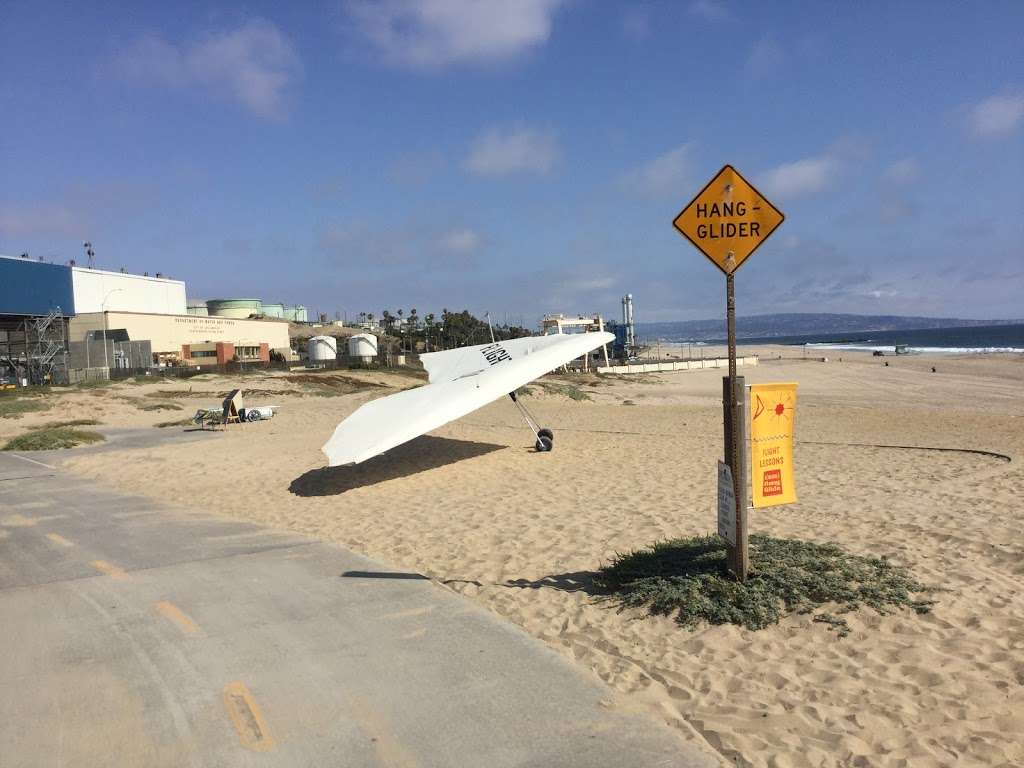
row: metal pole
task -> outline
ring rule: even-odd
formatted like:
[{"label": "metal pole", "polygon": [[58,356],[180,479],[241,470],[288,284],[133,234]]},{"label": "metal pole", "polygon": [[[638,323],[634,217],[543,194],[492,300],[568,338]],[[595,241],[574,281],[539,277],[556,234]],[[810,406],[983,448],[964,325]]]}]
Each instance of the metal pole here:
[{"label": "metal pole", "polygon": [[106,311],[101,307],[102,312],[101,312],[103,320],[103,338],[104,360],[104,367],[108,369],[108,378],[109,376],[109,365],[107,349],[107,324]]},{"label": "metal pole", "polygon": [[745,415],[741,409],[736,368],[736,344],[734,274],[728,272],[726,281],[727,299],[728,373],[728,400],[725,404],[728,414],[726,456],[732,472],[736,510],[736,545],[730,553],[730,565],[737,578],[742,582],[747,578],[748,564],[747,531],[745,518],[746,508],[743,451],[746,445],[741,445],[740,439],[745,429]]}]

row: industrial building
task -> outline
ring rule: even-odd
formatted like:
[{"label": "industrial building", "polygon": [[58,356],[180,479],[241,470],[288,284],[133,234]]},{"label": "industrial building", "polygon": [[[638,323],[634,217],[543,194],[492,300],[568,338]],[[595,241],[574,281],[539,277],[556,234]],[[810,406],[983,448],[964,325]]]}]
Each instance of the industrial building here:
[{"label": "industrial building", "polygon": [[[151,276],[48,263],[36,259],[0,256],[0,375],[38,383],[68,381],[68,368],[140,367],[140,362],[150,365],[183,361],[195,364],[219,364],[233,360],[268,361],[271,349],[290,356],[288,325],[284,305],[268,305],[281,319],[248,319],[251,315],[266,316],[259,300],[221,300],[206,303],[207,313],[195,315],[196,307],[186,301],[186,283],[159,275]],[[305,308],[291,308],[293,318],[301,310],[304,320]]]},{"label": "industrial building", "polygon": [[0,383],[17,382],[47,383],[67,381],[67,314],[73,313],[74,299],[70,268],[29,259],[0,256]]},{"label": "industrial building", "polygon": [[105,330],[108,336],[115,333],[130,340],[146,339],[151,342],[153,356],[162,361],[173,359],[192,360],[191,349],[199,350],[201,345],[221,342],[236,348],[245,347],[265,348],[263,359],[269,362],[269,350],[276,350],[284,354],[290,352],[288,322],[277,320],[238,319],[227,317],[200,316],[185,314],[168,314],[108,311],[104,313],[77,314],[70,322],[70,338],[74,342],[100,338]]}]

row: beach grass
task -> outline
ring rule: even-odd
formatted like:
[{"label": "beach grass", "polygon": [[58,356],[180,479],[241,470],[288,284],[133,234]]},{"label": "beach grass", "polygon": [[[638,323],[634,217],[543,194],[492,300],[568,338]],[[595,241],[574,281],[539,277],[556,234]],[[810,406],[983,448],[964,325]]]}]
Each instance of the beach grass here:
[{"label": "beach grass", "polygon": [[176,420],[159,422],[154,425],[157,428],[186,427],[195,425],[193,419],[189,418]]},{"label": "beach grass", "polygon": [[335,373],[327,374],[304,373],[302,374],[293,374],[283,377],[287,382],[299,386],[301,394],[318,397],[331,397],[356,393],[368,390],[378,389],[387,386],[381,384]]},{"label": "beach grass", "polygon": [[787,613],[814,614],[814,621],[827,624],[841,636],[847,635],[850,627],[840,615],[866,606],[883,615],[904,607],[925,614],[935,602],[925,597],[934,590],[917,581],[908,570],[885,559],[851,554],[836,545],[752,535],[749,539],[751,570],[745,583],[738,582],[726,568],[727,543],[716,535],[658,542],[649,548],[616,557],[613,562],[599,571],[594,581],[599,590],[624,608],[644,608],[654,615],[673,616],[680,625],[693,629],[703,622],[710,624],[737,624],[755,631],[777,623]]},{"label": "beach grass", "polygon": [[0,400],[0,418],[9,418],[16,419],[27,413],[43,411],[50,409],[50,404],[38,399],[23,399],[5,398]]},{"label": "beach grass", "polygon": [[145,411],[164,411],[162,410],[179,411],[184,409],[179,403],[163,402],[155,403],[135,406],[139,409]]},{"label": "beach grass", "polygon": [[575,401],[586,401],[591,400],[590,395],[583,391],[577,386],[569,384],[558,384],[538,381],[533,384],[541,388],[545,393],[564,396]]},{"label": "beach grass", "polygon": [[52,393],[52,388],[47,385],[45,386],[17,387],[12,388],[0,389],[0,400],[9,399],[18,399],[32,397],[44,397]]},{"label": "beach grass", "polygon": [[62,420],[63,421],[48,422],[40,426],[40,429],[51,429],[64,427],[95,426],[102,422],[92,418],[82,418],[84,419]]},{"label": "beach grass", "polygon": [[214,393],[204,392],[193,393],[191,386],[186,390],[182,389],[162,389],[151,392],[147,392],[144,396],[149,398],[164,399],[186,398],[195,396],[200,397],[211,397]]},{"label": "beach grass", "polygon": [[10,440],[4,445],[3,450],[16,451],[35,451],[71,448],[78,445],[100,442],[105,439],[101,434],[92,431],[76,429],[69,427],[61,426],[57,427],[48,427],[32,430]]}]

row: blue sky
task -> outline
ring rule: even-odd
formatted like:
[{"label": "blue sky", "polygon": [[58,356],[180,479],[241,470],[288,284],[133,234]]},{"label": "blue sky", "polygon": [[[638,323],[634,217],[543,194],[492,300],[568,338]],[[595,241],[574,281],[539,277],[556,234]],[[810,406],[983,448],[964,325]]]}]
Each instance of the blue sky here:
[{"label": "blue sky", "polygon": [[634,293],[637,320],[694,319],[724,315],[724,279],[670,224],[676,213],[724,163],[732,163],[786,213],[787,221],[737,273],[738,313],[824,311],[997,318],[1024,317],[1024,3],[616,2],[593,0],[384,0],[314,4],[51,3],[6,1],[0,7],[0,179],[0,253],[82,259],[82,240],[93,241],[99,267],[166,273],[187,281],[191,297],[251,296],[355,316],[359,311],[468,309],[533,322],[546,311],[617,313],[619,296]]}]

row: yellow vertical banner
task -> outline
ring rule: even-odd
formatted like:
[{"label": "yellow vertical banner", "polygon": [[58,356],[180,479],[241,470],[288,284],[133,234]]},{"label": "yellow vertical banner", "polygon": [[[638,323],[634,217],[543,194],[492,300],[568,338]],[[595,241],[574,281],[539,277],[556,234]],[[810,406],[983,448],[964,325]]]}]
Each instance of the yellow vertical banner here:
[{"label": "yellow vertical banner", "polygon": [[793,454],[793,440],[796,409],[797,383],[754,384],[750,388],[750,424],[752,506],[756,508],[796,502]]}]

